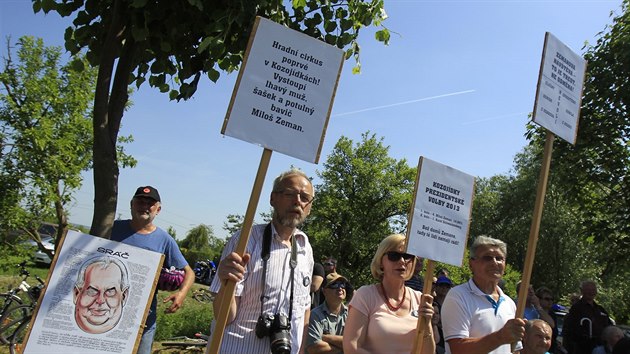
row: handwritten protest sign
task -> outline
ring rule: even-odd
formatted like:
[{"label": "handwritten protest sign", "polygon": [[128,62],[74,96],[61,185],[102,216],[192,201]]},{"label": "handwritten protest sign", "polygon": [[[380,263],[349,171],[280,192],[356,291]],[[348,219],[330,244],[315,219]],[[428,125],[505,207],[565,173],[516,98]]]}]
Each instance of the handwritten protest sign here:
[{"label": "handwritten protest sign", "polygon": [[256,21],[249,48],[238,78],[222,130],[223,134],[253,143],[278,152],[310,162],[317,163],[331,110],[336,89],[343,62],[343,51],[321,41],[266,19],[258,17]]}]

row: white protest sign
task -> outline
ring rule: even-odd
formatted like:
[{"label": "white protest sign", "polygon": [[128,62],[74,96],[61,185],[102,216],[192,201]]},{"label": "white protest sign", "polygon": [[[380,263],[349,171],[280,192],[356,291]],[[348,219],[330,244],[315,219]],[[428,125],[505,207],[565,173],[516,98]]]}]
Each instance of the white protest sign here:
[{"label": "white protest sign", "polygon": [[318,161],[343,62],[343,51],[319,40],[266,19],[257,17],[250,39],[249,47],[239,75],[222,129],[223,134],[265,147],[309,162],[317,163]]},{"label": "white protest sign", "polygon": [[548,31],[545,36],[545,42],[542,59],[533,114],[533,121],[570,143],[574,145],[576,140],[586,65],[586,61],[557,39]]},{"label": "white protest sign", "polygon": [[424,258],[461,267],[467,239],[474,187],[474,177],[448,166],[436,162],[421,156],[419,163],[413,210],[408,236],[407,252]]},{"label": "white protest sign", "polygon": [[152,300],[163,258],[162,254],[121,243],[69,230],[58,252],[44,295],[38,309],[23,353],[132,353],[140,339],[142,328]]}]

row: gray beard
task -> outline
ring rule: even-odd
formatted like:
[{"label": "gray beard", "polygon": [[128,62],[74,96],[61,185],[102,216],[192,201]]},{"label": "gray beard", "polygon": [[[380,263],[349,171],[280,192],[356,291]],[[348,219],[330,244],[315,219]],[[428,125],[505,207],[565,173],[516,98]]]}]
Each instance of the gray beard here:
[{"label": "gray beard", "polygon": [[302,224],[306,217],[302,216],[297,218],[281,217],[279,216],[278,212],[274,210],[273,217],[273,219],[277,221],[283,226],[292,228],[296,228],[300,225]]}]

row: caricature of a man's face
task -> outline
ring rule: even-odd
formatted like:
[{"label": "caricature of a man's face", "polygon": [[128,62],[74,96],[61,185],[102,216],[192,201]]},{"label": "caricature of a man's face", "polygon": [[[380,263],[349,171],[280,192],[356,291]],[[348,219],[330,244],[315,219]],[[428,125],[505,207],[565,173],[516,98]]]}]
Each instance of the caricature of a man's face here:
[{"label": "caricature of a man's face", "polygon": [[87,267],[85,274],[85,282],[82,288],[74,287],[75,318],[77,325],[84,331],[89,333],[98,334],[106,332],[114,328],[120,319],[122,314],[122,310],[128,294],[128,289],[121,290],[121,272],[117,265],[112,263],[105,267],[98,262]]}]

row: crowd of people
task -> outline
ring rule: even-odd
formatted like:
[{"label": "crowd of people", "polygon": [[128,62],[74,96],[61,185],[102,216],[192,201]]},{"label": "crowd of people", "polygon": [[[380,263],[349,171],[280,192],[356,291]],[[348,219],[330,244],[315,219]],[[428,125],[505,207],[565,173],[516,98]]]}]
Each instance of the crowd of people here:
[{"label": "crowd of people", "polygon": [[[307,235],[298,228],[310,213],[315,193],[311,180],[302,171],[292,168],[275,178],[269,200],[273,210],[271,222],[253,226],[244,255],[234,252],[241,236],[239,231],[227,241],[210,288],[223,302],[213,302],[215,314],[227,305],[228,316],[219,353],[357,353],[486,354],[630,354],[630,341],[614,323],[604,308],[596,302],[597,284],[589,279],[580,284],[580,294],[564,319],[561,333],[553,293],[548,287],[528,287],[524,318],[516,318],[516,302],[503,291],[508,246],[500,239],[478,235],[471,244],[468,262],[472,275],[468,281],[456,285],[445,268],[436,272],[431,289],[423,289],[423,260],[406,252],[406,237],[400,234],[385,236],[376,249],[370,268],[375,283],[354,288],[352,283],[337,270],[337,258],[327,257],[316,263]],[[140,187],[131,202],[133,220],[116,223],[112,239],[145,246],[149,242],[166,242],[157,250],[167,255],[168,264],[185,270],[185,279],[179,290],[166,299],[173,303],[168,312],[178,311],[195,275],[175,245],[168,243],[152,222],[161,207],[159,193],[152,187]],[[155,314],[153,305],[142,340],[150,344],[155,328]],[[228,280],[237,284],[231,297],[222,297]],[[150,241],[147,234],[156,234]]]}]

